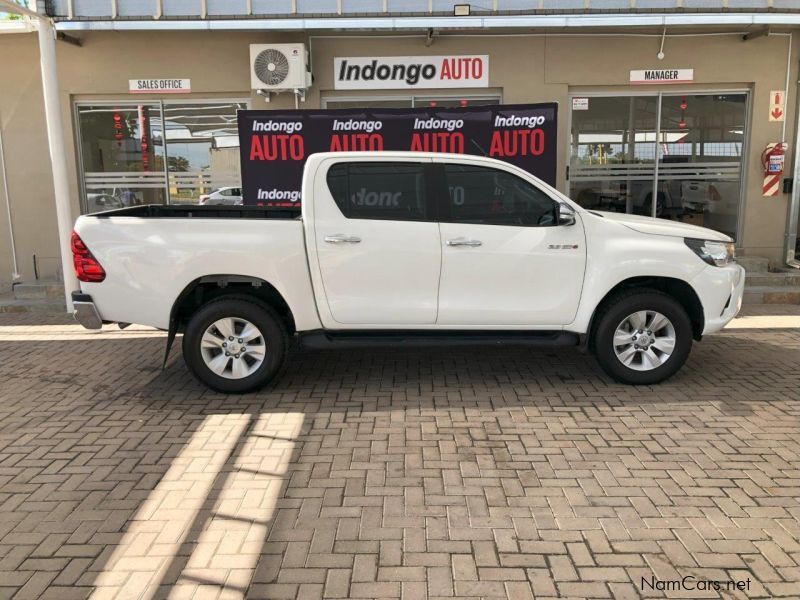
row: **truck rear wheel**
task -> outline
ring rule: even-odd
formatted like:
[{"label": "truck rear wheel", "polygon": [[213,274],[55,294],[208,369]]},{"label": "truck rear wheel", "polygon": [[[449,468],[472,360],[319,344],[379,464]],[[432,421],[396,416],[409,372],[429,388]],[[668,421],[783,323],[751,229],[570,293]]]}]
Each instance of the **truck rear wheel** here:
[{"label": "truck rear wheel", "polygon": [[598,315],[594,336],[594,351],[599,363],[606,373],[619,382],[636,385],[646,385],[658,383],[672,376],[683,366],[690,352],[693,338],[691,322],[684,308],[672,297],[659,291],[648,289],[624,291],[609,300]]},{"label": "truck rear wheel", "polygon": [[268,383],[276,374],[284,362],[288,345],[286,329],[277,314],[266,304],[243,297],[226,297],[209,302],[193,314],[184,333],[182,346],[184,359],[188,367],[195,377],[212,389],[225,393],[243,393],[256,390]]}]

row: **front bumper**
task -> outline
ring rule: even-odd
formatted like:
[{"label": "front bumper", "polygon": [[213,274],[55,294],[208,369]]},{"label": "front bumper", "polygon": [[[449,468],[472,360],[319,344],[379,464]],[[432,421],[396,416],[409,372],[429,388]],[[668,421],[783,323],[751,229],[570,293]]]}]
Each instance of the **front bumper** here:
[{"label": "front bumper", "polygon": [[103,322],[90,295],[76,291],[71,292],[73,307],[74,307],[73,314],[75,320],[85,328],[96,330],[102,328]]},{"label": "front bumper", "polygon": [[691,281],[692,285],[699,297],[704,309],[705,325],[703,331],[703,335],[714,333],[725,327],[738,313],[741,308],[745,281],[745,269],[736,263],[723,267],[708,266]]}]

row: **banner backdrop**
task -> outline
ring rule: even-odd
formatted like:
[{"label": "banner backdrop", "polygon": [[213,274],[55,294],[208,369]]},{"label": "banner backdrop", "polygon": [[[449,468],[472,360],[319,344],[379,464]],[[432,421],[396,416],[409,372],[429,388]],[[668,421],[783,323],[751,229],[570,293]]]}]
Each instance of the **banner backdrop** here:
[{"label": "banner backdrop", "polygon": [[556,161],[557,104],[502,105],[456,108],[301,110],[285,111],[263,110],[238,111],[238,119],[244,204],[286,208],[299,206],[303,167],[308,156],[317,152],[362,150],[371,151],[391,150],[449,152],[489,156],[517,165],[551,185],[555,185]]}]

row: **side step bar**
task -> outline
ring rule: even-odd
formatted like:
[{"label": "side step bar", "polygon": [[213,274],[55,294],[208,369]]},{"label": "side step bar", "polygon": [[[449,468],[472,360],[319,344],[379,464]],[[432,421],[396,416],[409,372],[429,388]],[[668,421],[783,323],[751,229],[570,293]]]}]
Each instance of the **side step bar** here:
[{"label": "side step bar", "polygon": [[300,343],[305,347],[311,349],[354,348],[367,348],[384,346],[428,347],[445,346],[508,345],[547,347],[574,346],[580,344],[580,337],[577,333],[558,331],[520,331],[424,330],[368,330],[330,331],[316,330],[299,334]]}]

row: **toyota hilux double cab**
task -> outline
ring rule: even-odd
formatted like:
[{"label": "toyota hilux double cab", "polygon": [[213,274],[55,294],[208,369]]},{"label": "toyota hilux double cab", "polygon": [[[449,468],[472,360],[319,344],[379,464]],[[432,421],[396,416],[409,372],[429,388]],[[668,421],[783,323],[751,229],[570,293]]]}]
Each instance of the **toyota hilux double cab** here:
[{"label": "toyota hilux double cab", "polygon": [[184,359],[191,372],[207,386],[227,394],[254,391],[276,376],[293,341],[312,348],[344,348],[384,345],[520,344],[533,346],[582,345],[590,350],[610,377],[627,384],[656,384],[677,372],[687,359],[693,342],[724,327],[739,311],[745,278],[743,269],[735,263],[732,239],[713,230],[660,219],[585,210],[553,188],[511,164],[476,156],[401,152],[312,154],[305,165],[300,214],[288,214],[262,207],[137,206],[79,217],[71,242],[80,289],[72,295],[77,320],[90,329],[106,323],[143,324],[168,331],[166,350],[180,332]]}]

